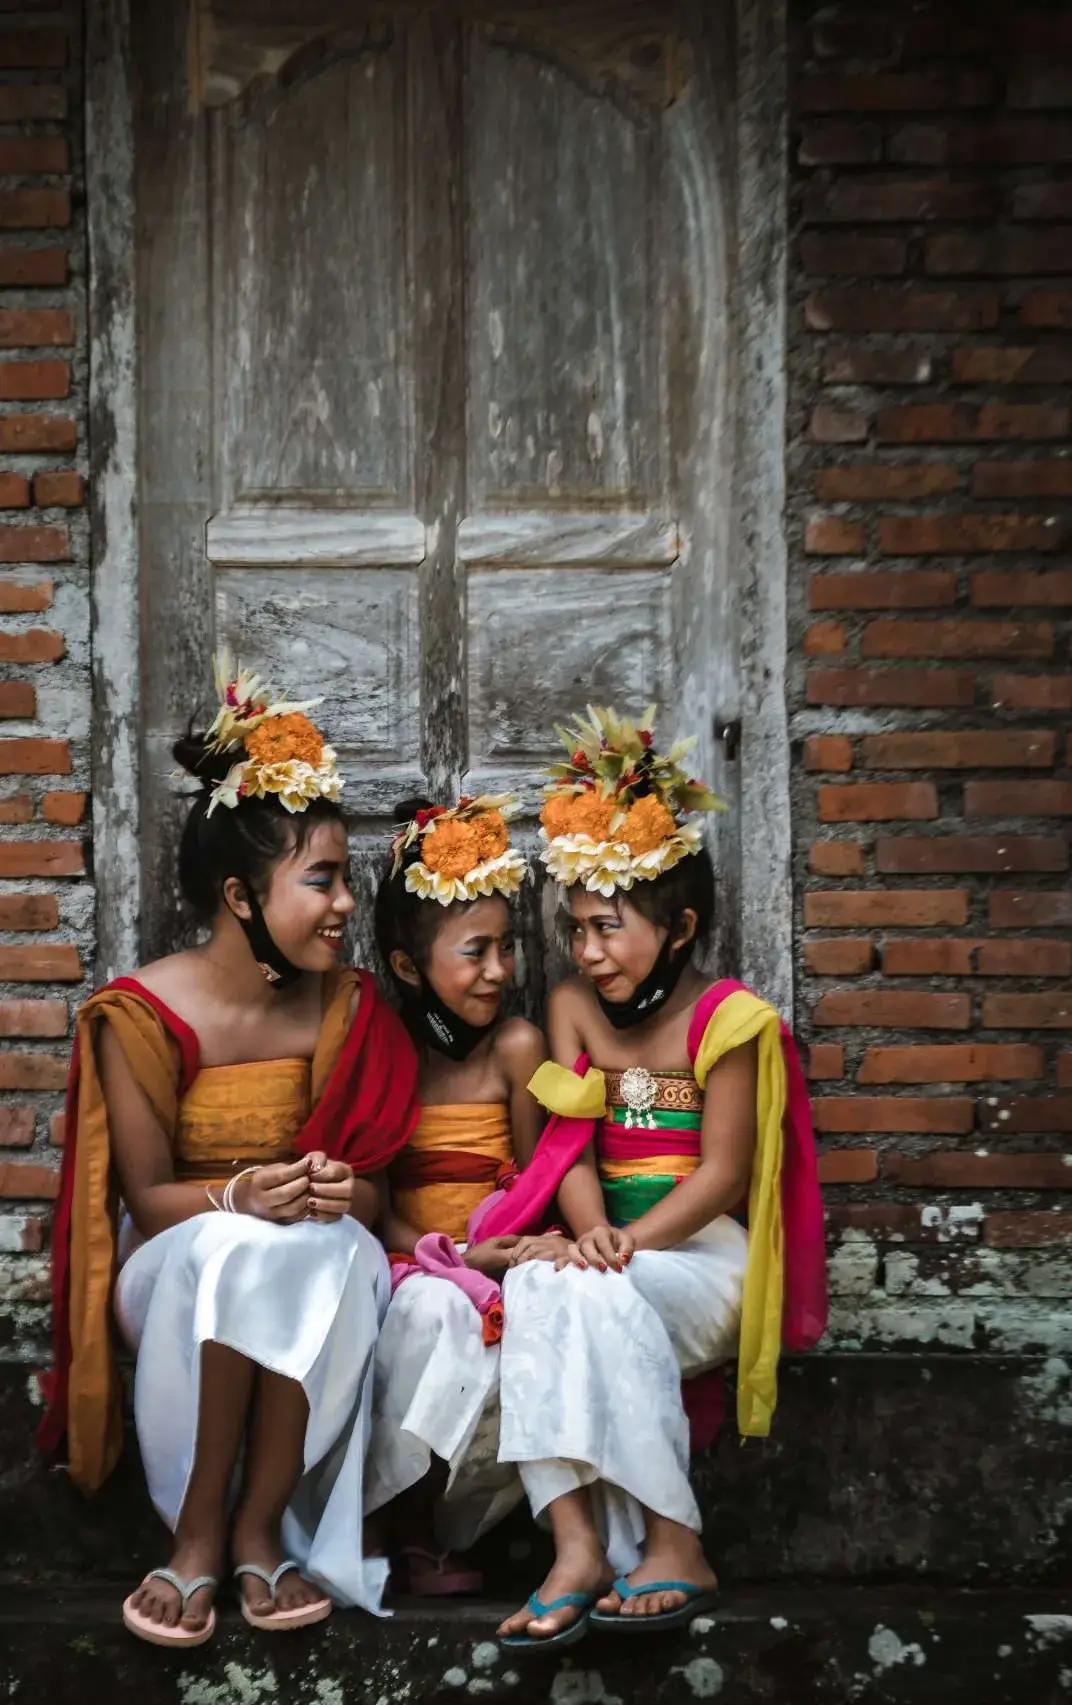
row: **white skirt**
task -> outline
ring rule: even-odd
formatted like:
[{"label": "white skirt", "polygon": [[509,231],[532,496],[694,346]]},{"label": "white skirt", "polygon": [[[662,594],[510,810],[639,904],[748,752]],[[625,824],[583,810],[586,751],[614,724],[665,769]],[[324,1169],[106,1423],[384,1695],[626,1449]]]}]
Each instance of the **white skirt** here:
[{"label": "white skirt", "polygon": [[534,1514],[539,1520],[555,1497],[589,1485],[609,1561],[616,1573],[627,1573],[639,1563],[644,1535],[644,1507],[699,1532],[702,1520],[689,1481],[689,1430],[681,1395],[681,1378],[715,1368],[733,1356],[737,1345],[748,1236],[735,1221],[725,1216],[672,1250],[636,1252],[624,1274],[569,1267],[557,1273],[551,1263],[531,1262],[509,1272],[504,1287],[506,1326],[501,1348],[501,1461],[517,1463]]},{"label": "white skirt", "polygon": [[393,1294],[376,1350],[371,1443],[366,1468],[366,1511],[377,1510],[425,1477],[435,1455],[448,1465],[448,1486],[435,1505],[436,1539],[444,1548],[464,1550],[524,1499],[524,1492],[516,1466],[498,1462],[500,1347],[483,1344],[481,1317],[470,1300],[451,1281],[425,1274],[407,1277]]},{"label": "white skirt", "polygon": [[362,1544],[363,1465],[371,1418],[371,1369],[378,1331],[390,1294],[385,1253],[370,1232],[349,1216],[333,1224],[276,1225],[250,1217],[206,1212],[142,1242],[123,1264],[116,1287],[116,1311],[125,1336],[136,1352],[135,1409],[139,1445],[154,1506],[171,1529],[176,1527],[192,1468],[197,1434],[202,1344],[222,1343],[264,1368],[302,1384],[309,1406],[302,1475],[284,1517],[282,1538],[286,1554],[340,1606],[356,1605],[378,1615],[388,1570],[384,1559],[364,1559]]}]

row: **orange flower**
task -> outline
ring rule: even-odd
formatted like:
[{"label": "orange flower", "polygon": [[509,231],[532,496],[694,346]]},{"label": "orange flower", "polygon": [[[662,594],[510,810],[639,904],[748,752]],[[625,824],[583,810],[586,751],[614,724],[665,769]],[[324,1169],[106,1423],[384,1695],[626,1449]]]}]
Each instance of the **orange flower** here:
[{"label": "orange flower", "polygon": [[322,760],[325,742],[321,734],[307,717],[298,711],[268,718],[244,737],[244,746],[250,758],[264,764],[274,764],[297,760],[317,768]]},{"label": "orange flower", "polygon": [[437,821],[436,826],[422,838],[421,847],[422,862],[431,871],[449,878],[465,878],[482,860],[479,835],[475,823],[449,819]]},{"label": "orange flower", "polygon": [[671,812],[655,795],[649,794],[636,801],[629,810],[618,837],[626,843],[635,856],[640,856],[662,845],[675,831],[677,826]]},{"label": "orange flower", "polygon": [[505,820],[498,810],[481,811],[471,822],[471,826],[476,832],[480,863],[499,856],[506,851],[509,845],[509,835]]},{"label": "orange flower", "polygon": [[586,835],[598,843],[609,839],[614,810],[611,802],[593,791],[577,795],[561,793],[550,795],[541,812],[541,821],[550,839],[570,835]]}]

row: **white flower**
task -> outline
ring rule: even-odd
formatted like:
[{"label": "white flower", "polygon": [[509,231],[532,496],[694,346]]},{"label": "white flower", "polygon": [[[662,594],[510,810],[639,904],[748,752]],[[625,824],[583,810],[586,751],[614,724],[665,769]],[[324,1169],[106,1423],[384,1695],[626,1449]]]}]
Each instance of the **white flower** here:
[{"label": "white flower", "polygon": [[451,877],[431,870],[420,860],[406,867],[405,885],[408,892],[414,893],[422,900],[433,899],[445,906],[455,901],[466,902],[498,893],[507,899],[518,892],[527,875],[527,866],[523,857],[516,849],[510,849],[474,867],[465,877]]},{"label": "white flower", "polygon": [[637,881],[654,879],[700,849],[703,839],[702,825],[695,818],[677,827],[674,834],[650,851],[636,856],[624,842],[610,841],[596,842],[587,835],[559,836],[549,840],[545,830],[540,833],[546,844],[540,856],[550,875],[566,888],[581,882],[587,890],[611,898],[616,891],[627,892]]}]

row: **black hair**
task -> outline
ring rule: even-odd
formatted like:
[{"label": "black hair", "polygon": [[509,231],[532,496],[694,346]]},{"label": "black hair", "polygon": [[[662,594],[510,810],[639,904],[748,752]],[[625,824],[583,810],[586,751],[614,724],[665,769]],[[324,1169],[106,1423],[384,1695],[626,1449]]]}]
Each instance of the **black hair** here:
[{"label": "black hair", "polygon": [[709,943],[714,919],[715,897],[715,877],[712,859],[706,846],[701,846],[698,851],[683,858],[677,864],[654,879],[637,882],[627,893],[614,895],[616,904],[627,902],[654,926],[667,928],[672,934],[686,908],[697,914],[693,947],[705,951]]},{"label": "black hair", "polygon": [[[397,875],[393,875],[393,856],[389,855],[380,875],[374,903],[374,933],[380,960],[397,985],[402,985],[391,964],[391,954],[398,950],[405,952],[416,968],[423,971],[427,965],[433,943],[445,918],[466,901],[453,901],[447,906],[430,903],[406,889],[403,872],[406,866],[420,859],[420,843],[417,839],[406,852]],[[393,813],[393,822],[400,826],[410,823],[420,811],[431,809],[430,802],[420,796],[398,802]]]},{"label": "black hair", "polygon": [[233,809],[219,804],[210,817],[211,789],[230,772],[235,755],[208,751],[204,735],[189,729],[171,748],[176,762],[201,784],[201,791],[193,797],[181,836],[178,855],[178,878],[182,894],[198,919],[211,920],[219,909],[226,880],[234,876],[261,901],[266,897],[272,870],[283,858],[302,849],[317,825],[328,820],[346,825],[346,816],[337,803],[318,796],[301,813],[289,813],[276,797],[242,798]]}]

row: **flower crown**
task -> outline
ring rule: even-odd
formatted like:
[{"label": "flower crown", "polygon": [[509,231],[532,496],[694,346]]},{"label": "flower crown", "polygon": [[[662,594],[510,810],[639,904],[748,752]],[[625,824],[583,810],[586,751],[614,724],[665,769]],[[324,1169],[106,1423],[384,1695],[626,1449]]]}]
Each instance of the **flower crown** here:
[{"label": "flower crown", "polygon": [[680,764],[695,744],[695,738],[678,739],[665,756],[654,751],[653,739],[654,705],[636,725],[611,710],[588,707],[588,720],[577,717],[569,728],[555,729],[570,758],[547,769],[553,779],[540,814],[542,839],[547,843],[540,857],[553,878],[568,887],[580,882],[588,890],[609,897],[617,890],[627,891],[639,880],[653,880],[702,847],[702,826],[694,815],[726,807],[703,783],[690,777]]},{"label": "flower crown", "polygon": [[226,776],[212,788],[207,815],[211,815],[219,804],[234,809],[243,798],[275,796],[290,813],[303,812],[315,798],[338,799],[343,787],[334,751],[304,712],[322,702],[319,698],[294,704],[274,697],[274,691],[253,672],[242,668],[226,648],[214,658],[214,678],[221,706],[205,737],[205,751],[214,754],[240,752]]},{"label": "flower crown", "polygon": [[508,819],[517,808],[512,794],[463,797],[455,808],[433,805],[418,811],[413,819],[401,827],[391,843],[393,879],[404,868],[406,890],[423,899],[433,899],[445,906],[455,901],[470,901],[497,893],[508,899],[517,893],[528,872],[524,857],[509,844]]}]

